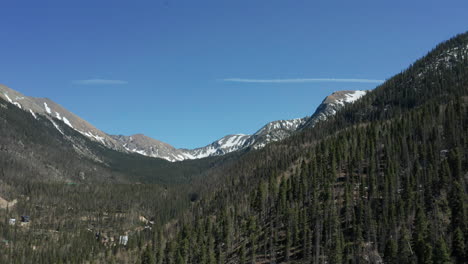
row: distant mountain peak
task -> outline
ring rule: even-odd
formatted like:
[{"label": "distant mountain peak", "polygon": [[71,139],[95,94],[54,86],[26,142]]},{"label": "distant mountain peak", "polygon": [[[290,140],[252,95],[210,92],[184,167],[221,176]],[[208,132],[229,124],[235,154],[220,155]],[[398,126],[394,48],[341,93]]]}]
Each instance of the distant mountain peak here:
[{"label": "distant mountain peak", "polygon": [[0,85],[0,96],[9,102],[26,111],[28,111],[36,118],[40,115],[47,117],[60,133],[64,135],[64,132],[59,126],[54,119],[60,120],[71,128],[94,141],[98,142],[112,149],[125,152],[136,153],[146,156],[165,159],[173,162],[191,159],[198,159],[213,156],[218,156],[247,148],[260,149],[272,142],[283,140],[298,131],[305,127],[314,126],[317,122],[327,119],[327,117],[333,115],[346,104],[351,103],[365,95],[367,91],[338,91],[325,98],[314,114],[310,117],[298,118],[287,120],[278,120],[270,122],[251,135],[241,134],[235,134],[227,135],[217,140],[206,146],[193,149],[178,149],[166,143],[152,138],[140,133],[129,136],[119,135],[108,135],[48,98],[38,98],[26,96],[3,85]]},{"label": "distant mountain peak", "polygon": [[338,91],[326,97],[322,103],[313,115],[309,117],[290,119],[292,120],[278,120],[270,122],[265,125],[252,135],[240,134],[235,134],[227,135],[217,140],[206,146],[194,149],[177,149],[165,143],[155,140],[136,140],[135,137],[147,137],[141,134],[134,135],[129,137],[124,136],[112,137],[122,143],[127,150],[148,156],[162,158],[172,161],[180,161],[190,159],[198,159],[213,156],[218,156],[240,150],[249,148],[258,149],[265,147],[267,144],[285,139],[303,128],[314,125],[318,122],[334,114],[347,104],[352,103],[365,95],[367,91],[349,91]]},{"label": "distant mountain peak", "polygon": [[361,90],[345,90],[343,91],[337,91],[326,97],[319,106],[314,113],[305,123],[301,128],[310,127],[315,126],[318,122],[326,120],[329,116],[333,116],[338,111],[347,104],[353,103],[365,95],[369,91]]}]

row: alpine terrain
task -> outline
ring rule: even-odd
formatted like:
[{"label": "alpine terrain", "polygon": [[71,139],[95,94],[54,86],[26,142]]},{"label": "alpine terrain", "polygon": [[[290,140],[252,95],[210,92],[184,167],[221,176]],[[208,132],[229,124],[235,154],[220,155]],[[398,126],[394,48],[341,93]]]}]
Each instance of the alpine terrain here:
[{"label": "alpine terrain", "polygon": [[[349,39],[348,33],[329,31],[348,26],[328,19],[326,32],[304,22],[317,16],[308,11],[324,10],[315,6],[298,10],[272,2],[261,6],[252,0],[247,7],[211,2],[208,14],[201,2],[193,3],[197,10],[183,9],[178,1],[167,1],[133,14],[137,5],[120,12],[119,2],[100,7],[96,0],[91,9],[59,8],[59,16],[51,9],[32,10],[7,8],[0,26],[7,34],[0,44],[8,53],[20,49],[0,69],[6,72],[17,63],[35,79],[59,83],[78,72],[85,76],[97,71],[130,77],[123,79],[84,79],[69,87],[104,88],[100,95],[113,96],[141,77],[151,93],[173,93],[168,89],[194,84],[194,93],[203,93],[197,82],[199,75],[215,76],[222,71],[257,76],[281,72],[286,76],[306,72],[356,69],[370,72],[380,67],[400,72],[384,81],[373,79],[222,79],[204,84],[213,89],[262,86],[281,88],[282,95],[304,90],[283,90],[282,84],[306,86],[316,82],[327,82],[328,86],[354,83],[346,89],[379,83],[374,89],[337,91],[325,98],[312,115],[295,119],[269,122],[251,135],[227,135],[206,146],[194,149],[180,149],[142,134],[128,136],[107,134],[48,98],[29,97],[5,86],[0,86],[0,263],[25,264],[41,263],[242,264],[288,263],[311,264],[466,264],[468,259],[468,31],[442,42],[401,72],[391,52],[396,50],[405,56],[415,51],[406,39],[403,46],[374,45],[375,36],[368,25]],[[353,2],[346,13],[339,13],[335,6],[329,6],[338,21],[351,21],[349,14],[369,10]],[[405,3],[416,25],[410,25],[402,19],[409,33],[424,17],[414,14],[411,3]],[[399,29],[391,10],[380,8],[391,13],[378,12],[377,16]],[[49,70],[39,73],[28,71],[29,63],[21,64],[23,54],[27,60]],[[349,61],[348,53],[364,63],[330,66],[326,62]],[[427,25],[433,35],[446,25],[440,18],[436,24]],[[395,36],[407,36],[405,32],[387,33],[385,42],[391,42]],[[248,94],[267,98],[271,94],[260,89]],[[370,56],[381,56],[377,64],[365,65]],[[276,7],[274,21],[265,13]],[[422,29],[418,40],[431,39]],[[341,48],[345,45],[357,50],[358,57],[351,51]],[[230,14],[242,10],[242,20]],[[266,12],[254,17],[248,15],[259,10]],[[26,76],[22,73],[9,72],[8,76]],[[142,66],[131,75],[129,67]],[[253,27],[236,27],[247,21]],[[460,7],[456,6],[449,11],[458,14]],[[3,26],[13,20],[12,30]],[[274,29],[270,23],[281,21]],[[27,40],[35,42],[27,49]],[[161,83],[163,88],[150,90]],[[34,17],[34,24],[26,22]]]},{"label": "alpine terrain", "polygon": [[283,140],[295,132],[307,126],[312,126],[319,121],[333,115],[347,103],[351,103],[358,99],[366,93],[365,91],[342,91],[336,92],[326,98],[311,117],[307,117],[290,120],[284,120],[274,121],[267,124],[252,135],[228,135],[204,147],[193,149],[177,149],[166,143],[153,139],[142,134],[138,134],[130,136],[116,135],[109,135],[95,127],[51,100],[46,98],[39,98],[29,97],[3,85],[0,85],[0,97],[18,107],[30,113],[35,118],[39,115],[43,115],[48,118],[53,125],[63,134],[54,119],[58,119],[71,128],[94,141],[101,143],[107,147],[118,151],[130,153],[137,153],[145,156],[164,159],[172,162],[190,159],[197,159],[223,155],[235,151],[246,149],[250,147],[254,149],[259,149],[271,142]]}]

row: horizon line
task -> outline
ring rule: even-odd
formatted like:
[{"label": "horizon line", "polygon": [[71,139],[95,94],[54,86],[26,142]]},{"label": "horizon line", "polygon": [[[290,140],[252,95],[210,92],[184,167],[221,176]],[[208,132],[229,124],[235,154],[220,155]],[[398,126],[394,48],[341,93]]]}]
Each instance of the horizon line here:
[{"label": "horizon line", "polygon": [[228,82],[253,83],[297,83],[320,82],[341,82],[364,83],[375,83],[380,84],[386,81],[385,80],[373,79],[362,79],[348,78],[350,79],[344,78],[300,78],[278,79],[258,79],[238,78],[226,78],[221,81]]}]

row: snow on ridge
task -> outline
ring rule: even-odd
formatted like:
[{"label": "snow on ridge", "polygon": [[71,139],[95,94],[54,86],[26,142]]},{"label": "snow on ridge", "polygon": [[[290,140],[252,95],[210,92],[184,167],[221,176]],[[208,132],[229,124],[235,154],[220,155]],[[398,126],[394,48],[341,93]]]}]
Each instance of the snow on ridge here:
[{"label": "snow on ridge", "polygon": [[367,91],[366,91],[356,90],[358,91],[354,91],[354,93],[350,94],[346,94],[346,98],[344,100],[345,102],[350,103],[351,103],[359,99],[367,93]]},{"label": "snow on ridge", "polygon": [[[366,94],[367,94],[367,91],[357,90],[350,93],[348,93],[344,95],[344,98],[337,99],[337,100],[333,103],[344,107],[345,103],[353,103],[362,97]],[[335,110],[333,114],[337,113],[336,112]]]},{"label": "snow on ridge", "polygon": [[225,143],[221,145],[221,148],[230,148],[236,146],[238,146],[241,141],[245,136],[237,135],[233,135],[228,138]]},{"label": "snow on ridge", "polygon": [[12,103],[18,107],[18,108],[22,109],[22,107],[18,102],[14,102]]},{"label": "snow on ridge", "polygon": [[78,130],[74,129],[77,131],[82,134],[86,136],[102,143],[105,144],[104,137],[103,137],[96,135],[95,135],[90,132],[85,132]]},{"label": "snow on ridge", "polygon": [[64,123],[70,127],[73,128],[73,127],[69,121],[66,117],[64,117],[62,118]]},{"label": "snow on ridge", "polygon": [[183,152],[182,155],[187,159],[195,159],[195,156],[194,156],[189,153]]},{"label": "snow on ridge", "polygon": [[13,102],[10,97],[9,97],[7,93],[4,93],[5,96],[10,103],[14,103]]},{"label": "snow on ridge", "polygon": [[259,135],[264,133],[268,133],[272,131],[273,130],[285,129],[286,130],[294,130],[298,127],[305,122],[305,118],[294,118],[296,119],[285,120],[281,120],[273,121],[265,125],[259,130],[255,133],[255,135]]},{"label": "snow on ridge", "polygon": [[132,152],[134,152],[144,156],[147,156],[147,153],[143,150],[133,149]]},{"label": "snow on ridge", "polygon": [[51,114],[51,110],[48,106],[46,102],[44,102],[44,106],[47,113],[50,114]]},{"label": "snow on ridge", "polygon": [[50,120],[57,130],[63,135],[66,135],[64,133],[55,122],[51,119]]},{"label": "snow on ridge", "polygon": [[35,113],[30,109],[29,110],[30,112],[35,119],[37,119],[37,117]]},{"label": "snow on ridge", "polygon": [[20,105],[18,102],[14,102],[8,95],[7,93],[4,93],[5,96],[9,102],[21,109],[22,109],[21,103]]}]

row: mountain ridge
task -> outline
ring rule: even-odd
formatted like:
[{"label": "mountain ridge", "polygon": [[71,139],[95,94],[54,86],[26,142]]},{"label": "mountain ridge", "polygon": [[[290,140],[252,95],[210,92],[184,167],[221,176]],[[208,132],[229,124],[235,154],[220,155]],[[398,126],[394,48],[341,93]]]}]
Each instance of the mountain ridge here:
[{"label": "mountain ridge", "polygon": [[193,149],[176,148],[169,144],[147,136],[141,133],[129,136],[121,135],[110,135],[100,130],[85,120],[48,98],[39,98],[26,96],[4,85],[0,85],[0,96],[21,109],[28,110],[36,119],[38,114],[46,116],[50,121],[63,135],[63,132],[53,119],[56,118],[62,121],[71,128],[91,139],[102,144],[111,149],[127,153],[134,153],[155,158],[161,158],[173,162],[194,159],[199,159],[214,156],[219,156],[236,151],[250,148],[259,149],[270,143],[282,140],[290,136],[294,133],[304,128],[313,126],[318,122],[324,120],[333,115],[346,104],[351,103],[365,95],[366,91],[354,91],[348,90],[336,92],[324,99],[312,116],[287,120],[277,120],[268,123],[251,135],[239,134],[227,135],[205,146]]}]

